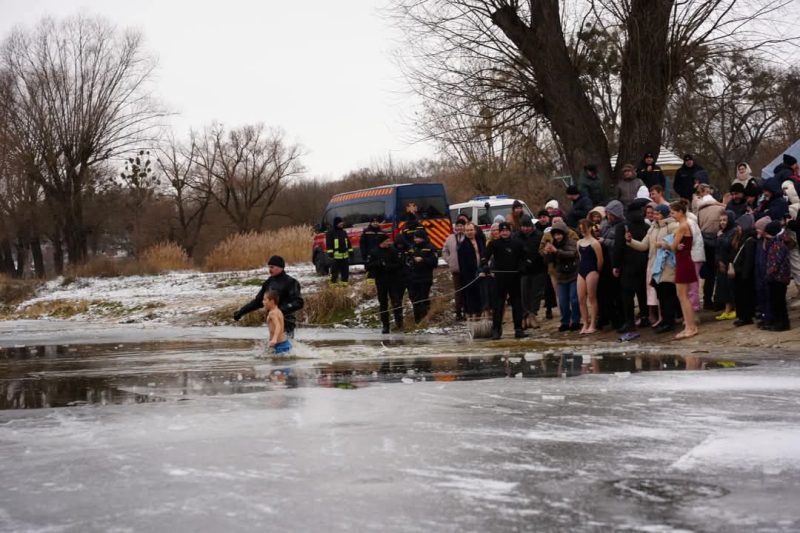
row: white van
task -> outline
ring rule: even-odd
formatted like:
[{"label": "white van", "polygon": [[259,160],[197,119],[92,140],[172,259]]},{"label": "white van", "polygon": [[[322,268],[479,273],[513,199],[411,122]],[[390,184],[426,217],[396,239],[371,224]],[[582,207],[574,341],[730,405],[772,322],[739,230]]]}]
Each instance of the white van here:
[{"label": "white van", "polygon": [[[475,224],[481,228],[484,232],[488,232],[494,219],[497,215],[501,215],[508,221],[512,210],[512,205],[517,200],[506,195],[493,195],[491,196],[477,196],[466,202],[457,204],[450,204],[450,217],[453,224],[459,215],[465,215]],[[535,224],[536,219],[530,209],[523,200],[518,200],[523,206],[523,213],[529,215]]]}]

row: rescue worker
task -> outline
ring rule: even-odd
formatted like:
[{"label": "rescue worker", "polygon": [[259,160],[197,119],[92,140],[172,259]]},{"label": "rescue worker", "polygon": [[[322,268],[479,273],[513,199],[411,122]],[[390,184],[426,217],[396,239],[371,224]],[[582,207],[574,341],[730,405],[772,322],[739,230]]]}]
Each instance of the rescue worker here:
[{"label": "rescue worker", "polygon": [[544,293],[546,284],[548,281],[546,267],[543,259],[538,250],[544,233],[537,229],[529,215],[522,215],[521,220],[521,230],[514,235],[523,245],[525,252],[525,258],[520,267],[521,277],[521,301],[523,308],[523,329],[539,327],[537,316]]},{"label": "rescue worker", "polygon": [[438,259],[425,230],[420,228],[413,234],[414,244],[408,251],[406,261],[409,299],[412,301],[415,323],[419,323],[428,313],[430,306],[429,296],[433,280],[433,271],[438,263]]},{"label": "rescue worker", "polygon": [[388,334],[390,330],[390,315],[388,305],[390,299],[396,327],[401,330],[403,326],[403,319],[402,298],[404,290],[403,270],[404,266],[404,252],[397,249],[389,239],[388,235],[382,231],[375,235],[377,246],[371,250],[366,263],[366,269],[375,282],[380,310],[380,316],[383,334]]},{"label": "rescue worker", "polygon": [[264,307],[263,300],[267,291],[276,291],[279,295],[279,303],[278,307],[284,315],[284,327],[286,335],[293,338],[297,320],[293,314],[303,308],[304,304],[299,283],[296,279],[285,273],[285,261],[281,256],[273,255],[268,261],[268,268],[270,276],[263,284],[256,297],[233,314],[233,320],[238,321],[245,315],[251,312]]},{"label": "rescue worker", "polygon": [[[492,330],[492,340],[501,339],[505,300],[510,300],[515,332],[515,338],[523,338],[528,336],[523,330],[522,326],[523,312],[521,301],[521,285],[519,268],[526,258],[526,251],[521,241],[511,238],[511,227],[509,223],[503,221],[499,226],[500,237],[488,243],[481,262],[484,269],[483,275],[493,275],[496,283],[494,294],[494,308]],[[491,260],[495,261],[493,269],[488,266]]]},{"label": "rescue worker", "polygon": [[381,228],[382,217],[378,216],[373,216],[370,221],[369,225],[362,231],[359,241],[359,249],[362,260],[366,263],[371,251],[378,246],[380,236],[384,234],[383,230]]},{"label": "rescue worker", "polygon": [[349,261],[353,254],[353,250],[346,232],[342,218],[338,216],[334,218],[333,227],[327,234],[326,239],[326,245],[327,253],[331,262],[331,283],[336,284],[341,276],[342,283],[347,284],[349,279]]}]

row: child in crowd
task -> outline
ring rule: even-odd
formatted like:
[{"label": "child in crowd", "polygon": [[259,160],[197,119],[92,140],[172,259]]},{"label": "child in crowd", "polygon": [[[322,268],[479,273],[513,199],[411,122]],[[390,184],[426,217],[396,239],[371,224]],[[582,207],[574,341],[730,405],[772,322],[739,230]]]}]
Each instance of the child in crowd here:
[{"label": "child in crowd", "polygon": [[282,312],[278,307],[279,301],[279,292],[272,290],[266,292],[263,300],[264,306],[267,311],[267,323],[270,334],[269,346],[273,349],[275,354],[283,354],[291,351],[291,344],[286,335],[284,329],[284,316]]}]

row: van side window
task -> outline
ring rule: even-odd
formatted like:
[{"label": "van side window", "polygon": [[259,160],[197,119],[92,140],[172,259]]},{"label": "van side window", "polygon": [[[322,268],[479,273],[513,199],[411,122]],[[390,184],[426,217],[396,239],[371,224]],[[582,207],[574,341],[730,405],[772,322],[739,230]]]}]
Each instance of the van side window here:
[{"label": "van side window", "polygon": [[336,215],[341,217],[346,227],[350,227],[359,224],[367,224],[375,216],[379,217],[383,220],[385,213],[385,202],[381,201],[373,201],[369,202],[355,203],[348,205],[339,206],[335,208]]},{"label": "van side window", "polygon": [[423,196],[421,197],[410,197],[398,198],[397,212],[400,220],[405,219],[406,205],[412,202],[416,204],[418,209],[417,214],[420,219],[441,218],[449,216],[448,206],[446,200],[443,196]]}]

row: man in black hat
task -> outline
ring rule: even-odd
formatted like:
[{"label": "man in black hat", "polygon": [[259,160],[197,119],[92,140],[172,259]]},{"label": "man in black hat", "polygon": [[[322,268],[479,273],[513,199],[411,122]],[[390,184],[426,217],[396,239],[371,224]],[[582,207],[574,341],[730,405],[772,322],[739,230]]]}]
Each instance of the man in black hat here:
[{"label": "man in black hat", "polygon": [[438,261],[434,247],[428,240],[428,235],[424,229],[418,228],[413,236],[413,244],[406,253],[407,277],[409,298],[412,302],[415,323],[419,323],[428,313],[430,306],[429,298],[433,280],[433,270],[437,267]]},{"label": "man in black hat", "polygon": [[684,164],[676,171],[673,182],[673,188],[678,195],[691,203],[693,193],[697,184],[702,183],[709,183],[709,178],[705,169],[695,162],[692,154],[685,154],[683,158]]},{"label": "man in black hat", "polygon": [[328,256],[331,261],[331,283],[336,284],[341,276],[342,283],[347,284],[349,279],[349,262],[353,254],[353,250],[348,235],[344,228],[343,218],[336,216],[333,221],[333,227],[328,232],[326,236],[326,248]]},{"label": "man in black hat", "polygon": [[579,180],[578,188],[583,195],[588,198],[592,205],[604,205],[606,201],[606,196],[603,181],[599,175],[597,166],[594,164],[586,164],[584,168],[583,174]]},{"label": "man in black hat", "polygon": [[[483,270],[483,275],[494,275],[496,282],[494,298],[492,333],[492,339],[496,340],[501,338],[505,301],[510,300],[516,339],[527,337],[523,330],[523,311],[521,303],[521,285],[519,268],[526,258],[525,248],[519,240],[511,238],[511,226],[506,222],[500,222],[499,227],[500,237],[492,241],[487,245],[481,263]],[[489,263],[490,259],[494,259],[494,267],[490,270]]]},{"label": "man in black hat", "polygon": [[566,193],[567,197],[572,201],[572,206],[566,217],[565,221],[569,227],[574,229],[578,227],[578,223],[581,219],[586,218],[593,207],[592,202],[589,197],[583,194],[575,185],[571,185],[567,188]]},{"label": "man in black hat", "polygon": [[383,217],[377,216],[373,216],[370,221],[369,225],[362,231],[359,241],[359,249],[362,261],[366,263],[367,262],[371,251],[377,247],[379,240],[384,233],[381,228],[381,224]]},{"label": "man in black hat", "polygon": [[789,179],[792,175],[797,174],[797,168],[798,162],[796,158],[789,154],[783,154],[782,158],[782,162],[777,165],[773,170],[773,178],[780,184]]},{"label": "man in black hat", "polygon": [[647,187],[649,189],[654,185],[659,185],[663,190],[666,186],[666,180],[664,175],[660,166],[656,164],[656,156],[651,152],[647,152],[644,156],[636,170],[637,176]]},{"label": "man in black hat", "polygon": [[395,247],[384,232],[379,232],[376,237],[377,246],[372,249],[366,264],[366,269],[375,281],[382,325],[382,334],[388,334],[390,330],[390,315],[388,305],[390,299],[395,322],[397,328],[402,329],[403,323],[402,297],[405,289],[403,276],[404,260],[405,252]]},{"label": "man in black hat", "polygon": [[268,262],[268,268],[270,276],[262,285],[256,297],[233,314],[233,319],[237,321],[250,312],[263,308],[263,301],[266,291],[276,291],[279,295],[279,308],[284,315],[284,324],[286,336],[293,337],[296,324],[294,313],[303,308],[304,304],[299,283],[296,279],[285,273],[285,261],[281,256],[273,255]]}]

